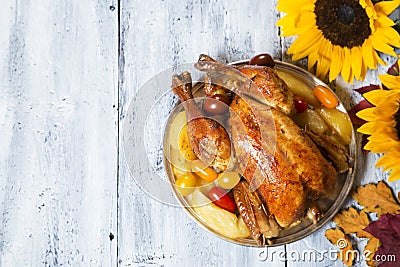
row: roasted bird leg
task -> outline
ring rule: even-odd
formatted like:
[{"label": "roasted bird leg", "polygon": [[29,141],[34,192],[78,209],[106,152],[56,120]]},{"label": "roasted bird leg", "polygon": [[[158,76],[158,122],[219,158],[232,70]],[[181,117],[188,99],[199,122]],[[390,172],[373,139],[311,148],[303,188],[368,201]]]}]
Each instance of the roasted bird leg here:
[{"label": "roasted bird leg", "polygon": [[246,65],[238,67],[225,65],[225,64],[218,62],[209,56],[202,54],[195,66],[199,70],[207,72],[211,75],[218,76],[224,76],[226,84],[230,80],[235,80],[235,86],[231,86],[227,85],[227,88],[240,96],[246,95],[251,97],[262,103],[274,108],[282,112],[287,115],[291,115],[295,109],[294,107],[293,94],[289,89],[285,82],[278,76],[274,70],[268,67]]},{"label": "roasted bird leg", "polygon": [[205,117],[202,111],[193,98],[192,91],[192,81],[190,73],[184,72],[180,75],[174,75],[172,81],[172,87],[173,91],[180,99],[185,109],[187,116],[187,128],[190,144],[198,158],[207,165],[211,166],[218,171],[224,171],[229,164],[231,153],[231,145],[228,133],[223,126],[214,120]]},{"label": "roasted bird leg", "polygon": [[233,192],[235,201],[237,205],[239,211],[245,223],[251,231],[253,237],[257,242],[258,245],[265,245],[265,241],[271,238],[278,236],[280,228],[276,222],[273,215],[269,214],[263,205],[256,192],[252,192],[250,191],[248,182],[242,180],[237,186],[233,188]]}]

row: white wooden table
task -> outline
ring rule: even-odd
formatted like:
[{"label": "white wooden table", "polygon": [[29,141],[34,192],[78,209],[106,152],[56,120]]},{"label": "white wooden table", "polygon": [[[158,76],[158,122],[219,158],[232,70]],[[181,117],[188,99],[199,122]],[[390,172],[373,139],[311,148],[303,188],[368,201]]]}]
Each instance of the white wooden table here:
[{"label": "white wooden table", "polygon": [[[270,257],[264,261],[266,253],[259,249],[238,246],[217,238],[201,228],[188,217],[182,209],[166,205],[148,197],[138,186],[135,180],[147,179],[137,174],[133,177],[129,173],[122,147],[124,119],[130,102],[143,83],[159,72],[182,63],[195,61],[199,53],[205,52],[225,62],[247,59],[260,52],[268,52],[278,59],[290,61],[285,52],[293,39],[280,37],[275,22],[282,16],[275,9],[276,1],[158,0],[139,1],[95,0],[42,0],[2,0],[0,14],[0,266],[242,266],[342,266],[340,261],[323,260],[310,262],[293,259],[289,255],[306,250],[323,251],[333,247],[325,238],[323,234],[325,228],[298,242],[266,251]],[[376,156],[360,157],[355,185],[385,179],[384,175],[373,167]],[[360,98],[351,91],[352,87],[339,81],[338,94],[349,108]],[[386,71],[383,66],[378,72],[369,73],[367,80],[354,86],[376,82],[376,73]],[[281,251],[288,252],[289,257],[284,259]],[[399,191],[399,183],[390,184]]]}]

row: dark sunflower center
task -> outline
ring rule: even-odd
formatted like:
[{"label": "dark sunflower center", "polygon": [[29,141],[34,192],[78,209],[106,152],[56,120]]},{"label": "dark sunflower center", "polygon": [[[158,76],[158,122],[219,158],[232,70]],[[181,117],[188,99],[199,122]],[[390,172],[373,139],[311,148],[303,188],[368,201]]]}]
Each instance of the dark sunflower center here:
[{"label": "dark sunflower center", "polygon": [[396,128],[398,138],[400,141],[400,108],[395,115],[395,119],[394,117],[396,123],[395,130]]},{"label": "dark sunflower center", "polygon": [[317,26],[322,32],[325,38],[331,41],[332,44],[350,48],[357,46],[361,46],[364,42],[371,34],[371,30],[369,26],[369,19],[367,14],[360,4],[358,0],[339,0],[335,1],[329,0],[317,0],[315,3],[315,7],[314,11],[316,15],[316,22]]},{"label": "dark sunflower center", "polygon": [[355,13],[353,9],[349,6],[345,4],[344,4],[340,6],[337,12],[337,15],[338,21],[344,24],[349,25],[354,22],[355,18]]}]

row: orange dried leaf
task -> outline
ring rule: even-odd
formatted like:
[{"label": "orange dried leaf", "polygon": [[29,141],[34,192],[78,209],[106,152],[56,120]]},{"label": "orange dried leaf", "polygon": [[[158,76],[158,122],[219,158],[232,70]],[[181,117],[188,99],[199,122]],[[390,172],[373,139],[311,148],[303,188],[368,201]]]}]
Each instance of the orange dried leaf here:
[{"label": "orange dried leaf", "polygon": [[373,258],[376,252],[380,246],[381,245],[380,240],[374,237],[373,237],[369,239],[367,244],[364,249],[364,254],[366,262],[368,265],[369,266],[376,266],[374,260],[373,262]]},{"label": "orange dried leaf", "polygon": [[376,212],[378,217],[382,216],[381,215],[389,213],[400,214],[400,206],[393,195],[391,189],[382,181],[377,184],[366,184],[368,185],[358,187],[355,193],[353,193],[353,197],[360,205],[365,207],[365,211],[370,212]]},{"label": "orange dried leaf", "polygon": [[337,246],[340,250],[338,254],[337,255],[338,259],[342,260],[342,262],[348,266],[352,266],[356,257],[357,253],[358,252],[354,250],[351,242],[348,238],[341,230],[337,229],[328,229],[325,233],[326,238],[333,244]]},{"label": "orange dried leaf", "polygon": [[344,230],[344,233],[348,234],[352,233],[356,233],[358,237],[363,238],[368,237],[368,238],[373,236],[367,232],[366,232],[362,229],[366,228],[369,224],[369,219],[367,214],[362,210],[359,213],[355,208],[351,207],[347,210],[343,210],[334,217],[333,221],[340,227]]}]

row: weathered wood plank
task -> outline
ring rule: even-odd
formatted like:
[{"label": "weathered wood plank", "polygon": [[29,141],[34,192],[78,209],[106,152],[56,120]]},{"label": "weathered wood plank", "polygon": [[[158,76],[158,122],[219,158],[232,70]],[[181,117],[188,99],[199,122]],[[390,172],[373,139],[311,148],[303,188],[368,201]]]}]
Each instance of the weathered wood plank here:
[{"label": "weathered wood plank", "polygon": [[118,29],[117,12],[112,12],[109,8],[115,1],[25,1],[11,1],[5,0],[0,11],[0,27],[2,34],[0,41],[0,133],[0,254],[0,266],[56,266],[60,265],[77,266],[110,266],[116,263],[117,243],[109,239],[110,231],[116,236],[117,208],[117,112],[115,106],[117,102],[118,70],[117,51]]}]

